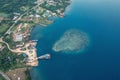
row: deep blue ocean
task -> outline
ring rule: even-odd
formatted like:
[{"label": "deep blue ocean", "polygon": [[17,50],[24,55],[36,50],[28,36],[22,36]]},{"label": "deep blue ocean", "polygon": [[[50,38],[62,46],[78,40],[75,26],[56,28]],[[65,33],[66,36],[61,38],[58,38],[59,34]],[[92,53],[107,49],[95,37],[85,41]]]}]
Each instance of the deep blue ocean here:
[{"label": "deep blue ocean", "polygon": [[[40,25],[36,25],[36,27],[32,30],[31,35],[31,39],[37,39],[38,41],[37,48],[37,52],[38,56],[39,56],[46,53],[50,53],[52,58],[49,60],[39,60],[39,66],[37,67],[33,67],[32,71],[31,69],[31,74],[32,80],[120,80],[120,1],[118,0],[72,0],[72,1],[71,5],[67,8],[66,12],[66,16],[63,18],[56,18],[55,22],[52,24],[46,27],[41,27]],[[73,54],[69,54],[58,52],[53,52],[52,48],[56,41],[59,40],[66,30],[70,30],[68,29],[77,29],[86,33],[89,35],[90,42],[89,46],[84,52],[77,54],[71,53]]]}]

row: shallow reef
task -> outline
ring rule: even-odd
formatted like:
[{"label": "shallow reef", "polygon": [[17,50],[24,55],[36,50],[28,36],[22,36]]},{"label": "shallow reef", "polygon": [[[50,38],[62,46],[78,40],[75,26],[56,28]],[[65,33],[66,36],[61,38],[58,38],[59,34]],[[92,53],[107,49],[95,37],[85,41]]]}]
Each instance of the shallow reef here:
[{"label": "shallow reef", "polygon": [[76,29],[70,29],[69,31],[68,29],[58,41],[57,40],[53,47],[53,50],[56,52],[79,52],[83,50],[88,46],[89,42],[89,38],[87,34],[83,32]]}]

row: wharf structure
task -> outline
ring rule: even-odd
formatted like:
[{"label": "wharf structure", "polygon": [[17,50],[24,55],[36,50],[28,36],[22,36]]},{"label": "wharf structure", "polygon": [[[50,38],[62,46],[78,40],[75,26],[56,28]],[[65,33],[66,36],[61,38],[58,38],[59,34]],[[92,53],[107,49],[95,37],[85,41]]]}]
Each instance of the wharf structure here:
[{"label": "wharf structure", "polygon": [[25,52],[28,57],[27,64],[27,65],[32,66],[38,66],[38,59],[50,59],[51,57],[51,55],[49,53],[47,54],[42,55],[38,57],[37,58],[37,54],[36,51],[37,53],[36,46],[37,42],[35,41],[31,41],[25,45],[26,49],[26,51]]}]

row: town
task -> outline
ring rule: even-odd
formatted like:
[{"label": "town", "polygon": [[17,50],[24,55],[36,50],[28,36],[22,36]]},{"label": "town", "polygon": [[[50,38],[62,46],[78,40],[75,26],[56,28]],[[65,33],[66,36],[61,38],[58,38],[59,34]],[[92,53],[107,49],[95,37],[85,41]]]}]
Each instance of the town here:
[{"label": "town", "polygon": [[[55,17],[64,17],[64,12],[68,5],[70,5],[71,1],[69,0],[32,0],[28,1],[24,0],[10,0],[4,1],[0,0],[1,1],[0,6],[0,44],[0,70],[4,71],[2,72],[7,72],[10,70],[26,66],[37,66],[38,64],[38,59],[42,59],[40,58],[42,57],[37,57],[37,49],[36,51],[37,40],[30,40],[30,33],[32,29],[33,28],[34,28],[36,24],[38,24],[44,27],[45,27],[48,25],[53,23]],[[51,58],[50,57],[50,55],[48,55],[43,57],[41,58],[47,59]],[[6,55],[3,55],[4,54]],[[3,64],[4,63],[6,64]]]},{"label": "town", "polygon": [[[54,19],[51,18],[56,17],[58,17],[56,16],[63,17],[64,15],[64,11],[66,7],[70,4],[70,1],[68,0],[63,1],[65,0],[36,0],[38,1],[30,2],[28,2],[30,6],[30,3],[31,3],[32,7],[31,5],[29,8],[25,6],[21,6],[20,9],[20,10],[13,11],[9,13],[10,15],[8,16],[8,12],[4,13],[6,11],[3,11],[3,13],[0,13],[0,27],[2,27],[2,29],[0,31],[1,42],[4,42],[8,44],[9,45],[9,49],[11,49],[11,51],[16,52],[14,51],[19,51],[16,53],[20,52],[18,53],[24,52],[22,48],[29,44],[31,44],[32,41],[30,41],[30,33],[33,27],[37,24],[39,24],[44,27],[45,26],[46,26],[54,22]],[[1,46],[1,52],[3,48],[1,45],[0,48]],[[25,9],[23,9],[21,11],[21,7]],[[6,5],[8,4],[4,4],[4,6]],[[35,40],[34,43],[36,43]]]}]

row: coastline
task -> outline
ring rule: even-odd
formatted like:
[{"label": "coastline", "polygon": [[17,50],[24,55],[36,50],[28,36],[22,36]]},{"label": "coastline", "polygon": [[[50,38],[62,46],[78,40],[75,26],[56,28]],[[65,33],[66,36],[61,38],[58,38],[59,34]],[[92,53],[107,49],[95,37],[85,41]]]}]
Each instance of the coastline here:
[{"label": "coastline", "polygon": [[[49,9],[40,7],[40,4],[42,3],[37,3],[37,5],[32,7],[33,8],[29,9],[25,12],[21,14],[17,13],[13,15],[12,14],[13,18],[11,21],[13,21],[13,25],[12,23],[9,28],[6,31],[0,38],[0,43],[1,43],[5,44],[9,51],[10,51],[14,54],[15,52],[17,55],[21,55],[25,54],[25,57],[24,57],[25,59],[20,62],[24,64],[25,64],[24,68],[18,67],[14,69],[10,69],[7,74],[7,72],[6,71],[7,76],[8,74],[10,78],[11,76],[15,77],[18,71],[19,72],[20,68],[21,70],[21,71],[26,73],[26,75],[30,76],[30,73],[29,72],[32,67],[35,67],[39,65],[38,62],[39,57],[37,55],[37,51],[36,44],[37,46],[37,41],[32,40],[29,38],[31,34],[30,35],[31,31],[31,30],[34,26],[38,24],[42,26],[43,27],[45,27],[50,24],[54,23],[54,20],[48,20],[48,17],[52,16],[52,17],[54,16],[62,18],[66,15],[63,13],[66,11],[66,4],[64,7],[64,5],[62,6],[63,10],[62,9],[57,9],[55,14],[54,10],[53,12],[50,10]],[[51,14],[49,15],[45,14],[45,13],[41,15],[35,14],[37,15],[33,15],[30,13],[27,12],[29,12],[33,10],[33,11],[37,9],[39,12],[39,8],[44,9],[42,10],[47,10],[45,11]],[[43,56],[39,59],[48,59],[50,58],[49,53],[46,57],[46,55],[41,55]],[[67,4],[70,3],[66,1],[65,3]],[[11,72],[14,73],[14,74],[11,74]],[[25,76],[25,74],[23,75],[21,74],[23,76]],[[67,6],[68,7],[71,3]],[[20,74],[17,75],[18,77]],[[16,78],[11,79],[13,80]],[[32,78],[27,79],[29,80]],[[42,1],[43,0],[39,1],[42,2]],[[64,12],[63,12],[61,11],[65,11]],[[24,30],[22,29],[25,28]],[[9,39],[7,38],[10,37]],[[27,15],[29,14],[29,16]],[[24,80],[23,78],[22,80]],[[65,10],[64,9],[65,7]],[[24,69],[25,68],[27,69]],[[14,72],[15,70],[15,73]]]},{"label": "coastline", "polygon": [[19,80],[17,79],[24,80],[32,80],[30,76],[30,72],[28,71],[30,71],[30,67],[25,67],[27,68],[19,68],[9,71],[6,73],[5,73],[10,79],[11,80]]},{"label": "coastline", "polygon": [[[81,16],[78,20],[78,22],[73,18],[74,25],[69,25],[73,27],[74,27],[75,24],[75,29],[78,24],[77,23],[83,24],[82,26],[80,25],[77,27],[81,26],[83,28],[79,28],[79,29],[87,32],[91,34],[89,35],[92,35],[93,39],[95,39],[95,42],[93,43],[95,47],[94,48],[93,47],[91,52],[89,52],[89,50],[86,52],[80,55],[81,56],[76,55],[72,55],[69,60],[68,59],[68,58],[66,57],[71,55],[68,54],[67,56],[64,57],[59,57],[57,56],[62,55],[63,54],[59,54],[53,53],[53,56],[60,59],[52,59],[55,60],[51,62],[52,64],[52,66],[51,66],[49,62],[44,63],[44,62],[41,61],[39,62],[43,64],[38,68],[37,69],[41,74],[38,75],[39,76],[45,77],[45,78],[49,76],[53,77],[53,79],[49,78],[43,80],[54,80],[56,75],[54,76],[52,76],[52,74],[56,74],[56,71],[58,71],[58,75],[59,77],[59,73],[60,69],[62,74],[63,71],[66,72],[66,74],[63,74],[69,77],[66,77],[66,79],[71,79],[76,78],[77,80],[82,79],[85,79],[84,75],[85,76],[89,77],[86,79],[90,78],[94,79],[94,75],[98,75],[94,73],[96,73],[100,71],[100,72],[105,70],[106,72],[106,68],[100,67],[98,66],[102,65],[107,64],[107,61],[109,65],[109,61],[105,59],[107,58],[106,57],[109,57],[104,55],[107,55],[109,53],[104,53],[104,50],[101,49],[100,53],[99,51],[100,47],[104,45],[106,46],[104,47],[109,47],[107,46],[108,44],[103,43],[99,40],[101,40],[105,38],[105,40],[102,41],[106,41],[106,39],[107,38],[100,36],[102,37],[98,37],[97,35],[101,35],[100,31],[98,29],[104,29],[102,30],[106,29],[105,30],[108,28],[103,28],[104,26],[101,28],[99,28],[95,31],[94,28],[99,26],[101,24],[94,25],[94,21],[96,21],[96,19],[90,19],[91,20],[90,22],[92,22],[91,26],[90,28],[90,24],[89,21],[87,18],[88,21],[82,22],[83,21],[79,21],[82,20],[84,21],[85,18],[85,21],[87,17],[88,16],[92,16],[87,14],[89,14],[89,10],[88,13],[85,11],[80,10],[79,14],[82,13],[86,13],[86,15],[88,15],[83,17],[84,16],[80,15]],[[93,71],[92,76],[89,75],[89,71],[90,72]],[[108,33],[106,33],[103,34],[107,34],[106,36],[109,34],[113,33],[108,31]],[[60,66],[60,67],[57,67],[58,69],[53,69],[56,68],[56,67],[53,66],[55,66],[60,65]],[[114,51],[112,56],[111,54],[110,57],[115,56]],[[61,64],[60,63],[60,62],[62,63],[66,63],[68,64],[66,65],[66,66],[63,64]],[[69,71],[68,73],[71,71],[71,72],[72,73],[68,74],[67,73],[67,69]],[[54,62],[56,62],[59,64],[56,65],[54,65]],[[84,7],[85,7],[86,10],[86,7],[85,6],[81,6],[83,7],[80,8],[84,10],[84,8],[81,8]],[[80,76],[78,75],[77,77],[77,73],[81,75],[81,79]],[[64,65],[62,69],[61,70],[61,66],[62,65]],[[114,72],[117,71],[118,73],[117,69],[119,68],[115,69],[116,70],[112,72]],[[60,60],[61,59],[65,58],[64,59],[66,60]],[[97,69],[94,69],[94,67],[97,67]],[[98,80],[100,76],[98,76],[97,78]],[[34,79],[34,78],[33,76],[33,80],[36,80],[38,79]],[[67,27],[63,25],[62,25],[60,26]],[[96,43],[96,41],[99,42],[101,43]],[[101,61],[102,60],[102,61],[104,60],[103,64]],[[106,65],[104,65],[107,67],[110,67]],[[94,34],[97,34],[95,37]],[[86,66],[90,66],[91,67],[86,67]],[[75,15],[75,19],[77,18]],[[42,44],[42,40],[40,40],[41,42]],[[38,43],[38,45],[41,45],[39,43]],[[99,58],[102,57],[103,57],[102,59]],[[109,59],[110,61],[113,59]],[[115,37],[114,37],[114,38],[118,39]],[[117,59],[119,59],[118,56]],[[118,64],[116,63],[115,63],[116,65]],[[55,72],[52,71],[55,70]],[[46,72],[46,73],[43,72],[47,71]],[[34,75],[35,72],[33,72]],[[107,74],[107,72],[104,73]],[[102,75],[102,73],[99,74]],[[61,73],[60,76],[62,76]],[[75,13],[73,16],[74,17]],[[103,18],[102,20],[104,21]],[[56,26],[58,25],[53,25]],[[112,42],[111,39],[110,41]],[[97,46],[100,45],[99,47]],[[112,47],[113,48],[116,46]],[[95,52],[93,51],[96,50]],[[68,63],[67,62],[67,59],[68,61]],[[72,61],[74,62],[69,62]],[[110,64],[112,65],[111,62]],[[74,64],[75,66],[72,65]],[[53,67],[54,68],[50,68],[52,67]],[[51,69],[50,71],[48,70]],[[74,7],[73,9],[75,9]],[[102,17],[101,15],[100,17]],[[97,41],[96,39],[97,37]],[[41,46],[39,46],[37,46],[39,47]],[[37,48],[39,49],[41,48]],[[58,55],[56,56],[54,55]],[[105,56],[104,58],[103,56]],[[116,59],[115,61],[117,61]],[[63,62],[65,61],[66,61],[66,62]],[[110,69],[112,69],[111,67]],[[40,70],[41,68],[41,72]],[[70,74],[71,76],[69,76]],[[62,80],[64,80],[63,78]],[[77,7],[76,8],[77,10]],[[100,16],[100,13],[99,14]],[[80,19],[81,18],[83,19]],[[93,27],[94,26],[96,27]],[[88,52],[90,53],[87,53]],[[75,58],[72,58],[73,57]],[[98,58],[95,58],[96,57]],[[91,59],[92,58],[94,59]],[[49,65],[46,65],[47,64]],[[49,67],[46,67],[47,66]],[[69,68],[70,67],[72,68]],[[74,68],[76,69],[73,69]],[[37,71],[36,73],[37,74]]]}]

